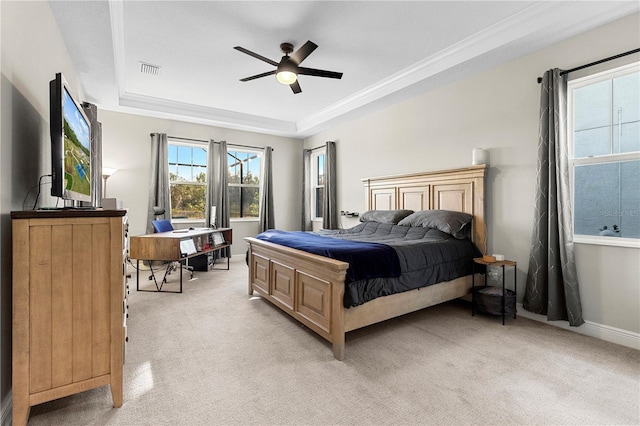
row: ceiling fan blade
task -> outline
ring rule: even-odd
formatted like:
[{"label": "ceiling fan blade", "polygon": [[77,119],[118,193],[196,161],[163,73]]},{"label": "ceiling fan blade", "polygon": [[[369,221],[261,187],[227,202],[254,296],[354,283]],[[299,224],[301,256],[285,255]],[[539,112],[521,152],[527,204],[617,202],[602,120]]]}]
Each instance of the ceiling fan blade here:
[{"label": "ceiling fan blade", "polygon": [[296,94],[302,92],[301,88],[300,87],[299,82],[296,80],[294,83],[290,84],[290,86],[294,94]]},{"label": "ceiling fan blade", "polygon": [[278,63],[270,59],[256,53],[250,51],[242,47],[238,46],[237,46],[233,48],[235,49],[246,54],[270,64],[271,65],[276,66],[279,64]]},{"label": "ceiling fan blade", "polygon": [[305,75],[337,79],[341,79],[343,73],[317,69],[308,68],[302,67],[298,67],[298,74]]},{"label": "ceiling fan blade", "polygon": [[314,43],[308,40],[307,42],[289,57],[298,65],[315,50],[318,46]]},{"label": "ceiling fan blade", "polygon": [[272,75],[273,75],[277,72],[274,70],[260,74],[240,79],[240,81],[244,82],[267,76]]}]

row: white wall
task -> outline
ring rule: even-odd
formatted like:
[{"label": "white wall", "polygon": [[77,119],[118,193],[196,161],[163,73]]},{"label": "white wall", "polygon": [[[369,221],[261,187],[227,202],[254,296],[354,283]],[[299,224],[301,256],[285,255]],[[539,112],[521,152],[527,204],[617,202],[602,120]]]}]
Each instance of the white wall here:
[{"label": "white wall", "polygon": [[[57,71],[62,73],[79,96],[83,91],[54,18],[47,2],[12,2],[0,1],[1,72],[0,89],[1,99],[0,120],[0,329],[0,399],[3,425],[7,423],[10,411],[11,369],[11,229],[10,211],[32,208],[34,198],[39,176],[50,173],[49,144],[49,81],[54,78]],[[44,184],[42,197],[47,204],[52,201],[48,194],[48,187]]]},{"label": "white wall", "polygon": [[[150,136],[152,132],[164,133],[173,136],[202,140],[226,140],[228,144],[235,144],[259,147],[270,146],[274,149],[272,157],[275,219],[276,227],[288,230],[299,230],[301,221],[302,163],[303,142],[298,139],[288,138],[214,127],[177,121],[102,110],[98,107],[98,120],[102,123],[103,137],[103,166],[119,169],[107,182],[107,197],[120,198],[129,210],[130,230],[131,235],[141,235],[146,233],[146,226],[151,163]],[[234,243],[231,250],[233,254],[245,253],[246,247],[243,238],[247,236],[255,236],[258,232],[258,221],[232,221]],[[204,226],[203,222],[193,226]]]},{"label": "white wall", "polygon": [[[536,79],[548,69],[556,67],[567,69],[637,48],[640,37],[640,15],[636,14],[585,34],[502,65],[483,73],[448,85],[394,106],[324,131],[305,140],[305,148],[312,148],[332,139],[337,143],[338,204],[340,210],[360,211],[364,210],[364,191],[360,178],[470,166],[472,147],[482,147],[490,151],[485,200],[488,229],[488,252],[504,254],[508,258],[518,262],[518,294],[520,302],[524,292],[533,219],[532,210],[534,200],[538,127],[539,89]],[[638,249],[577,245],[577,260],[584,315],[587,321],[633,333],[640,333],[640,257]],[[358,220],[342,218],[343,224],[347,227]]]}]

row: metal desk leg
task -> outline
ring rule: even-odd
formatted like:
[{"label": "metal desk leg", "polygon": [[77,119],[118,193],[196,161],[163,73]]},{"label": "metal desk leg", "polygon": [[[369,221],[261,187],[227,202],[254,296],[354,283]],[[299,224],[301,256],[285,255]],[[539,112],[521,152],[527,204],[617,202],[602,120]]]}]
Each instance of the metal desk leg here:
[{"label": "metal desk leg", "polygon": [[472,266],[472,316],[475,316],[475,269],[476,271],[475,261]]},{"label": "metal desk leg", "polygon": [[[515,266],[513,267],[514,271],[514,294],[516,297],[516,302],[517,300],[517,282],[516,284],[517,276],[517,266]],[[513,318],[516,319],[516,315],[517,309],[514,309],[514,313]]]},{"label": "metal desk leg", "polygon": [[502,301],[501,299],[502,305],[502,325],[505,325],[505,318],[506,314],[505,305],[506,296],[505,289],[505,266],[503,263],[502,268]]}]

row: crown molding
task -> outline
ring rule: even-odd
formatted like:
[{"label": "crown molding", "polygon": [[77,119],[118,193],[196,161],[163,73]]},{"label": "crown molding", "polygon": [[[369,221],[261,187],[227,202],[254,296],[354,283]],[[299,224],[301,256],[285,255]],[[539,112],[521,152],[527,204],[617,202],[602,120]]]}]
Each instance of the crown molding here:
[{"label": "crown molding", "polygon": [[288,137],[297,137],[297,131],[295,123],[231,111],[159,98],[125,92],[119,99],[120,109],[112,109],[105,105],[104,109],[111,109],[117,111],[133,113],[160,118],[167,118],[234,129]]},{"label": "crown molding", "polygon": [[[198,105],[184,103],[127,92],[124,86],[125,76],[124,11],[123,0],[109,0],[116,78],[120,109],[143,115],[169,117],[178,120],[275,135],[298,138],[309,136],[327,127],[330,121],[370,104],[419,82],[434,76],[530,34],[539,32],[541,28],[548,28],[555,33],[564,29],[556,27],[562,24],[564,15],[572,11],[567,2],[537,2],[514,15],[452,45],[320,111],[296,122],[291,122]],[[612,20],[638,10],[638,6],[627,3],[622,6],[599,18],[603,21]]]},{"label": "crown molding", "polygon": [[111,29],[115,70],[116,85],[118,92],[118,98],[124,94],[124,84],[126,72],[125,61],[124,21],[124,4],[122,0],[109,0],[109,6]]},{"label": "crown molding", "polygon": [[516,39],[540,29],[541,24],[548,25],[550,17],[566,8],[565,3],[545,2],[535,4],[510,17],[426,58],[355,94],[346,98],[330,107],[298,122],[297,126],[299,133],[307,133],[324,123],[421,81],[511,42]]}]

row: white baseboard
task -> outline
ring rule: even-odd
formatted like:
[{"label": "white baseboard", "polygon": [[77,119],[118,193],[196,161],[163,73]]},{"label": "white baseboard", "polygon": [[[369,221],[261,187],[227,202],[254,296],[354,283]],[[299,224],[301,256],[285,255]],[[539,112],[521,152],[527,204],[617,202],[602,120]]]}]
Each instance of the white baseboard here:
[{"label": "white baseboard", "polygon": [[10,390],[1,403],[1,410],[0,425],[5,426],[10,426],[12,423],[12,393]]},{"label": "white baseboard", "polygon": [[585,335],[597,338],[613,343],[618,344],[638,350],[640,350],[640,333],[637,333],[588,321],[578,327],[572,327],[565,321],[548,321],[546,316],[529,312],[523,308],[522,303],[517,303],[517,315],[530,319],[541,322]]}]

